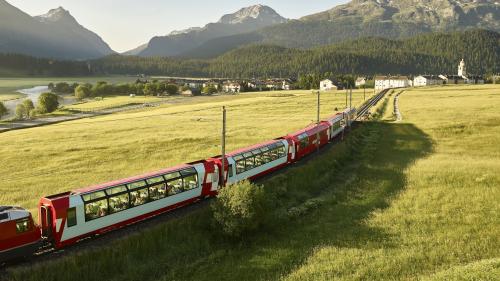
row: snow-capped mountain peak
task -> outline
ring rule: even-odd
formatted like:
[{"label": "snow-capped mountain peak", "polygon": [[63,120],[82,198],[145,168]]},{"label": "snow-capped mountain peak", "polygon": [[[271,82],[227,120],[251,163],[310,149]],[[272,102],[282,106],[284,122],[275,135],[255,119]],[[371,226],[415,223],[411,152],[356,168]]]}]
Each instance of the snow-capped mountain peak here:
[{"label": "snow-capped mountain peak", "polygon": [[68,21],[67,20],[71,21],[76,22],[76,19],[66,10],[62,7],[59,7],[55,9],[51,9],[48,13],[35,17],[37,19],[40,21],[45,22],[56,22],[64,20]]},{"label": "snow-capped mountain peak", "polygon": [[235,24],[242,23],[249,20],[257,20],[271,24],[285,23],[287,20],[278,14],[275,10],[268,6],[259,4],[243,8],[236,12],[236,13],[224,15],[219,21],[219,23],[230,24]]}]

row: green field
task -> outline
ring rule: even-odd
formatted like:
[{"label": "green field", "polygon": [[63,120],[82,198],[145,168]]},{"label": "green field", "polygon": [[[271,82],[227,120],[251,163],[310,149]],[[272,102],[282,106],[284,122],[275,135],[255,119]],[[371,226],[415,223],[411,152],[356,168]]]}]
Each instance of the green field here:
[{"label": "green field", "polygon": [[165,101],[168,99],[166,98],[153,97],[145,96],[138,96],[134,97],[124,96],[113,96],[109,97],[105,97],[100,100],[91,100],[87,102],[70,105],[63,108],[73,110],[94,110],[98,109],[100,110],[104,109],[120,107],[128,105],[137,104],[151,103]]},{"label": "green field", "polygon": [[[250,93],[226,96],[183,98],[177,103],[164,105],[158,108],[150,108],[58,124],[49,126],[2,133],[0,137],[0,154],[2,158],[0,169],[6,176],[0,177],[0,203],[5,204],[16,204],[27,208],[36,213],[37,203],[40,197],[90,185],[156,170],[209,157],[220,153],[221,107],[226,104],[228,111],[228,151],[277,137],[310,124],[316,117],[316,95],[308,91],[291,91],[283,93]],[[345,97],[342,92],[322,94],[322,116],[331,115],[335,107],[340,109],[345,106]],[[360,104],[363,100],[363,93],[358,91],[353,94],[354,104]]]},{"label": "green field", "polygon": [[[304,206],[313,199],[319,204],[299,216],[278,220],[278,224],[267,224],[241,241],[227,240],[211,227],[210,214],[202,210],[112,243],[107,247],[93,249],[48,263],[8,270],[7,280],[497,280],[500,273],[500,224],[498,199],[500,195],[500,112],[500,86],[462,86],[453,87],[409,89],[400,96],[400,106],[404,121],[396,122],[391,114],[393,94],[380,104],[378,114],[380,120],[363,124],[348,136],[347,141],[328,150],[302,166],[295,167],[262,183],[269,194],[285,191],[275,204],[287,208]],[[225,101],[230,107],[230,143],[243,143],[245,138],[257,141],[264,138],[254,125],[278,134],[291,129],[298,117],[281,113],[293,109],[304,121],[312,117],[309,109],[314,106],[314,97],[306,95],[279,103],[287,109],[276,107],[278,98],[253,97],[249,99],[237,98]],[[158,129],[157,142],[170,137],[156,126],[143,120],[131,125],[139,135],[146,129]],[[138,146],[145,155],[153,155],[151,162],[158,161],[165,149],[151,150],[151,139]],[[201,147],[193,148],[215,153],[218,141],[216,135],[220,127],[215,126],[213,136],[200,140],[200,145],[213,144],[214,151]],[[51,132],[68,145],[79,131],[64,132],[53,127]],[[183,125],[181,114],[164,116],[167,120],[175,117],[178,131],[190,132],[181,137],[197,137]],[[217,110],[206,109],[197,115],[190,114],[191,119],[212,117],[214,122],[218,121]],[[91,123],[88,131],[106,140],[96,123]],[[72,169],[74,174],[99,174],[101,169],[108,171],[104,165],[90,172]],[[115,136],[130,127],[123,125],[105,131]],[[284,118],[271,128],[271,118],[262,112]],[[158,110],[182,112],[183,107],[195,110],[196,105]],[[35,143],[26,131],[14,136]],[[155,110],[107,118],[153,114]],[[129,165],[139,162],[147,166],[146,159],[130,158]],[[48,138],[49,133],[35,130],[33,134]],[[59,169],[58,173],[68,179],[65,169]],[[86,136],[86,145],[93,145],[92,138]],[[132,134],[127,141],[139,141]],[[130,169],[124,164],[114,169]],[[211,102],[198,107],[211,108]],[[238,120],[233,116],[238,109],[240,113]],[[30,188],[25,184],[14,188]],[[53,149],[46,153],[57,155]],[[332,97],[332,104],[340,102]],[[166,155],[176,156],[171,150]]]}]

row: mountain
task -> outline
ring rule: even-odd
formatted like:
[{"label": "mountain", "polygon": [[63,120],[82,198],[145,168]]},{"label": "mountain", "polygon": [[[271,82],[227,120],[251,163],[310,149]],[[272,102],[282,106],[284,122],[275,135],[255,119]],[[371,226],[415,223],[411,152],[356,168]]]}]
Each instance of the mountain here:
[{"label": "mountain", "polygon": [[209,41],[218,38],[247,33],[255,31],[264,27],[287,22],[287,19],[283,18],[274,10],[268,6],[260,5],[256,5],[244,8],[232,14],[224,15],[217,23],[210,23],[201,28],[192,28],[181,31],[176,31],[166,36],[152,38],[146,48],[138,53],[139,56],[149,57],[152,56],[185,56],[184,53],[191,53],[194,49],[198,48]]},{"label": "mountain", "polygon": [[0,52],[5,53],[17,53],[40,57],[78,60],[102,57],[114,53],[111,49],[99,36],[80,25],[72,15],[61,7],[51,10],[46,14],[40,16],[32,17],[3,0],[0,0]]},{"label": "mountain", "polygon": [[186,59],[162,57],[148,58],[139,57],[111,56],[92,62],[93,68],[103,73],[122,74],[133,74],[142,73],[150,75],[196,77],[225,77],[238,78],[261,77],[295,77],[306,74],[321,74],[325,73],[370,75],[381,74],[450,74],[455,73],[458,62],[463,58],[467,63],[468,72],[479,74],[500,72],[500,34],[494,31],[482,30],[470,30],[461,32],[421,34],[410,38],[396,40],[384,38],[369,37],[307,49],[290,48],[270,45],[253,45],[240,47],[214,59]]},{"label": "mountain", "polygon": [[354,0],[346,4],[337,6],[330,10],[301,18],[285,24],[269,27],[258,32],[263,36],[262,42],[276,44],[284,46],[305,48],[334,43],[369,36],[376,36],[388,38],[401,38],[413,36],[421,33],[465,30],[473,28],[480,28],[500,32],[500,1],[496,0]]}]

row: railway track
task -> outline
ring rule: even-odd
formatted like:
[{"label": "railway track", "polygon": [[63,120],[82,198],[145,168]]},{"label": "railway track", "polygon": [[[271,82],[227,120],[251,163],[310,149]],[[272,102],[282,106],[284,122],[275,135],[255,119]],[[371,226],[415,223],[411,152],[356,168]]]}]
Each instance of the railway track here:
[{"label": "railway track", "polygon": [[366,103],[362,105],[358,111],[357,115],[354,121],[358,121],[362,118],[369,114],[369,110],[381,100],[390,89],[385,89],[380,92],[380,93],[373,97],[369,99]]},{"label": "railway track", "polygon": [[[183,206],[163,214],[149,218],[144,220],[109,232],[104,234],[86,238],[74,245],[61,249],[57,250],[50,246],[44,247],[32,256],[24,259],[0,264],[0,281],[7,275],[5,271],[7,268],[11,268],[28,265],[32,265],[46,261],[46,257],[50,256],[50,260],[57,259],[80,251],[96,249],[103,246],[107,245],[111,242],[131,236],[143,232],[160,223],[183,217],[195,211],[208,207],[210,202],[214,198],[207,198],[185,206]],[[282,169],[269,174],[256,181],[261,182],[278,174],[286,172],[289,168],[305,165],[319,154],[323,154],[341,141],[345,135],[336,138],[319,151],[311,154],[296,163],[292,166],[288,166]],[[390,89],[386,89],[370,99],[362,106],[354,121],[357,121],[368,113],[370,109],[380,101]],[[357,127],[356,122],[352,126]],[[345,130],[347,134],[349,130]]]}]

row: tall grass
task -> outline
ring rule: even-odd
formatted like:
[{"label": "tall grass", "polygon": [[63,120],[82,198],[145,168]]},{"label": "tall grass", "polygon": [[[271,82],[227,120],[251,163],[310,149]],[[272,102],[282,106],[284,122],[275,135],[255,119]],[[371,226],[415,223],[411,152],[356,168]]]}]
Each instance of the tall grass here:
[{"label": "tall grass", "polygon": [[[404,118],[402,122],[370,122],[353,131],[346,142],[334,147],[303,165],[298,165],[277,176],[263,182],[266,193],[276,201],[276,215],[257,232],[237,242],[226,240],[212,227],[210,213],[203,210],[113,243],[107,247],[94,249],[47,263],[9,270],[6,280],[333,280],[497,280],[500,253],[499,186],[500,150],[500,112],[496,109],[500,104],[500,88],[491,86],[409,89],[399,97]],[[391,111],[392,102],[386,102],[382,107]]]},{"label": "tall grass", "polygon": [[[0,134],[0,170],[3,175],[0,179],[0,202],[5,205],[12,204],[27,208],[36,214],[36,206],[40,197],[90,185],[135,175],[201,159],[220,154],[221,106],[226,104],[228,111],[228,122],[227,147],[228,151],[281,136],[310,124],[316,117],[316,96],[309,91],[287,91],[291,96],[268,96],[273,93],[245,94],[230,96],[186,98],[165,106],[57,124],[49,126],[8,132]],[[335,108],[343,108],[345,101],[343,93],[322,94],[322,116],[333,114]],[[355,104],[360,104],[363,100],[362,91],[356,91],[353,98]]]}]

